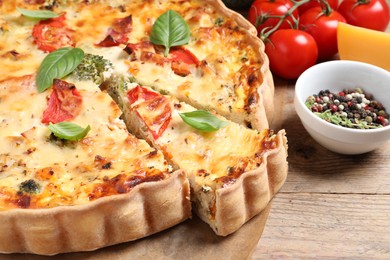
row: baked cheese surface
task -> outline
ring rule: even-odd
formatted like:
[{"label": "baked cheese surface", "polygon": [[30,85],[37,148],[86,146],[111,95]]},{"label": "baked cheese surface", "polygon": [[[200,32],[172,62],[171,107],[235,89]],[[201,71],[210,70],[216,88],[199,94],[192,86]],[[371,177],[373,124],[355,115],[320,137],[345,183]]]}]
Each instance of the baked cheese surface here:
[{"label": "baked cheese surface", "polygon": [[[179,114],[189,112],[198,111],[195,108],[171,96],[166,96],[158,93],[149,88],[133,84],[127,85],[126,91],[121,94],[123,109],[132,115],[128,120],[130,124],[135,120],[139,120],[141,124],[146,126],[146,135],[147,139],[161,149],[167,158],[180,168],[186,171],[188,175],[201,178],[204,183],[216,188],[233,183],[242,173],[258,168],[262,163],[262,155],[277,146],[275,136],[272,131],[268,129],[260,131],[249,129],[215,114],[218,119],[227,122],[226,126],[212,132],[206,132],[196,129],[185,122]],[[132,125],[139,127],[139,124],[133,123]]]},{"label": "baked cheese surface", "polygon": [[76,82],[75,85],[82,98],[82,104],[79,114],[70,121],[83,127],[91,126],[90,132],[81,141],[67,141],[56,138],[51,133],[46,124],[42,123],[42,116],[48,105],[52,90],[48,90],[38,94],[34,76],[26,76],[19,79],[8,80],[0,83],[0,134],[2,142],[0,149],[0,211],[12,208],[45,208],[66,205],[73,205],[84,204],[104,196],[123,193],[127,192],[137,184],[147,181],[156,181],[166,178],[170,172],[162,154],[149,146],[145,141],[139,140],[128,133],[124,124],[118,117],[121,113],[117,106],[107,93],[101,92],[97,86],[89,82]]},{"label": "baked cheese surface", "polygon": [[[9,77],[35,73],[46,53],[37,48],[36,40],[32,35],[34,28],[39,21],[22,16],[15,7],[30,9],[49,9],[64,16],[63,27],[68,31],[72,46],[81,48],[86,52],[109,57],[118,71],[131,73],[141,84],[150,86],[187,102],[196,107],[202,107],[214,110],[227,117],[232,113],[249,115],[260,100],[258,88],[263,82],[261,70],[265,59],[259,53],[259,46],[253,43],[247,30],[241,28],[233,19],[226,16],[212,6],[201,1],[143,1],[137,0],[124,4],[120,1],[97,1],[90,5],[82,1],[78,4],[61,1],[47,1],[41,4],[26,3],[26,1],[4,1],[0,7],[0,12],[4,14],[0,19],[0,56],[7,73],[0,74],[0,80]],[[185,53],[172,53],[164,58],[162,46],[151,46],[149,37],[153,24],[160,15],[170,9],[177,11],[187,22],[191,31],[190,42],[184,46]],[[97,45],[113,31],[117,29],[119,19],[128,19],[121,27],[127,39],[114,47],[102,47]]]}]

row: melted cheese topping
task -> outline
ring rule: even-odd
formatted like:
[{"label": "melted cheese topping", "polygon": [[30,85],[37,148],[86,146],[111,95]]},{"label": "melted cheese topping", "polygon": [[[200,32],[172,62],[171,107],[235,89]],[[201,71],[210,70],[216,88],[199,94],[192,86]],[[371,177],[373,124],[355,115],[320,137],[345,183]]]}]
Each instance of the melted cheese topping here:
[{"label": "melted cheese topping", "polygon": [[[64,141],[52,137],[50,131],[45,124],[41,123],[42,115],[47,106],[47,98],[50,94],[50,90],[40,94],[37,93],[33,77],[27,76],[21,79],[10,80],[0,83],[0,135],[2,143],[0,147],[0,211],[14,207],[31,208],[41,208],[58,206],[83,204],[100,197],[127,192],[135,185],[144,181],[155,181],[165,178],[169,170],[162,154],[149,146],[146,142],[129,135],[123,122],[117,118],[122,113],[106,92],[101,92],[96,86],[87,82],[76,82],[76,87],[83,98],[81,113],[72,122],[84,127],[90,125],[91,129],[87,136],[79,141]],[[23,190],[23,185],[31,188],[31,185],[39,185],[38,190],[30,193]],[[137,178],[137,182],[131,183],[131,178]]]},{"label": "melted cheese topping", "polygon": [[[186,171],[190,178],[195,178],[196,187],[209,186],[215,189],[219,186],[227,185],[234,182],[242,173],[258,168],[262,162],[262,155],[269,150],[276,147],[275,137],[269,130],[257,131],[246,128],[238,124],[231,122],[226,126],[214,132],[203,132],[195,129],[184,122],[178,113],[189,112],[197,109],[189,105],[178,101],[176,98],[165,96],[165,100],[163,104],[169,103],[171,108],[171,118],[168,125],[164,131],[157,139],[149,136],[149,141],[153,143],[164,152],[166,158],[170,158],[173,163],[178,167]],[[150,118],[159,118],[155,114],[165,114],[165,106],[152,106],[148,101],[138,102],[130,105],[125,93],[123,93],[121,97],[126,113],[135,113],[140,120],[150,128]],[[129,90],[135,87],[137,84],[129,85]],[[224,117],[217,116],[220,120],[227,121]],[[127,114],[129,117],[134,118]]]},{"label": "melted cheese topping", "polygon": [[[207,108],[211,103],[213,109],[222,115],[227,116],[232,113],[250,113],[252,102],[256,99],[258,86],[262,83],[260,70],[263,62],[254,45],[248,42],[248,33],[240,29],[232,19],[216,12],[213,8],[200,1],[144,1],[98,1],[91,4],[80,3],[71,5],[65,1],[55,1],[60,4],[52,6],[53,11],[60,13],[66,12],[66,23],[68,28],[75,31],[75,38],[76,46],[81,48],[88,52],[105,56],[110,58],[120,73],[130,72],[144,85],[152,86],[191,104],[196,107]],[[191,34],[190,42],[184,47],[191,51],[202,63],[188,75],[184,77],[175,74],[170,65],[160,66],[155,63],[139,60],[140,52],[135,59],[129,59],[128,55],[120,52],[124,46],[109,48],[101,48],[94,46],[105,38],[114,20],[132,15],[132,31],[128,33],[129,43],[138,43],[144,41],[149,41],[150,32],[154,22],[159,16],[168,9],[172,9],[180,13],[190,26]],[[8,77],[19,76],[34,73],[46,54],[36,48],[31,36],[32,28],[37,21],[22,16],[15,10],[16,6],[31,9],[39,9],[44,4],[27,4],[23,1],[10,2],[4,3],[0,8],[0,13],[4,13],[3,22],[0,38],[0,57],[5,57],[2,62],[6,68],[6,73],[0,74],[0,80]],[[249,66],[256,68],[257,72],[247,76],[245,68]]]}]

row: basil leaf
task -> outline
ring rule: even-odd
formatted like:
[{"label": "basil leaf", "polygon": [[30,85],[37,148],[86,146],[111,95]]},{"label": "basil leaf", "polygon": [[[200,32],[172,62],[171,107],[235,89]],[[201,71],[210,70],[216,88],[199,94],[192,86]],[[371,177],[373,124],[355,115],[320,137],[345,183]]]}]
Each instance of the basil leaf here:
[{"label": "basil leaf", "polygon": [[227,121],[223,121],[211,113],[207,111],[202,110],[198,110],[196,111],[189,112],[183,113],[179,113],[184,122],[196,129],[206,132],[211,132],[216,131],[221,128],[226,126],[229,124]]},{"label": "basil leaf", "polygon": [[43,20],[51,18],[55,18],[59,16],[57,13],[47,10],[31,10],[19,8],[17,7],[18,12],[22,14],[24,16],[31,18],[35,18],[41,20]]},{"label": "basil leaf", "polygon": [[188,43],[190,39],[190,29],[188,25],[184,19],[176,12],[172,10],[168,10],[157,19],[154,24],[150,35],[150,39],[153,44],[165,46],[165,50],[164,55],[168,57],[170,47],[183,45]]},{"label": "basil leaf", "polygon": [[48,127],[53,134],[57,137],[62,139],[74,141],[79,140],[83,138],[87,135],[90,130],[90,126],[89,125],[85,128],[80,127],[76,124],[68,122],[60,122],[55,124],[49,123]]},{"label": "basil leaf", "polygon": [[57,50],[49,54],[45,57],[38,70],[36,81],[38,88],[38,90],[40,93],[51,87],[53,83],[53,79],[58,78],[63,78],[75,69],[80,63],[84,57],[84,52],[82,49],[69,47],[65,47]]}]

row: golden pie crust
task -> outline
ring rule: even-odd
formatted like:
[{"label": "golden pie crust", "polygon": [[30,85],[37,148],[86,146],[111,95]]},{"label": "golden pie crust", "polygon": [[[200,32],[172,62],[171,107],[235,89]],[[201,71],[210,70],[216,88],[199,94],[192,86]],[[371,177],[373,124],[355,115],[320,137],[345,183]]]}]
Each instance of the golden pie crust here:
[{"label": "golden pie crust", "polygon": [[263,156],[263,163],[256,169],[246,172],[240,176],[234,184],[229,186],[220,188],[216,190],[216,212],[215,221],[212,227],[216,234],[223,236],[230,234],[238,229],[250,219],[261,212],[280,189],[286,180],[288,171],[287,154],[287,141],[284,130],[278,132],[276,139],[277,148],[266,152]]},{"label": "golden pie crust", "polygon": [[189,195],[188,181],[183,171],[177,171],[169,178],[161,181],[145,183],[136,186],[127,194],[108,196],[84,205],[72,206],[63,206],[47,209],[16,209],[0,212],[0,253],[31,253],[45,255],[53,255],[66,252],[89,251],[110,245],[138,239],[155,233],[173,226],[189,218],[191,214]]}]

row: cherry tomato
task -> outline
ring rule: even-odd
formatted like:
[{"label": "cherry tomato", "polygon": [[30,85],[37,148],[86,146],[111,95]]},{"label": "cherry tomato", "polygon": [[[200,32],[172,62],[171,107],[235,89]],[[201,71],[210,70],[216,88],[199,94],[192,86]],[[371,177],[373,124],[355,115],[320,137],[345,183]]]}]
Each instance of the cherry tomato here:
[{"label": "cherry tomato", "polygon": [[265,51],[269,58],[271,71],[278,76],[288,79],[295,79],[304,71],[316,63],[318,55],[318,50],[317,45],[313,37],[309,34],[303,31],[294,29],[283,29],[273,32],[265,42]]},{"label": "cherry tomato", "polygon": [[[300,6],[298,8],[299,15],[303,14],[306,11],[314,7],[322,7],[324,6],[322,2],[319,0],[312,0],[307,3]],[[337,10],[339,3],[339,1],[337,0],[327,0],[327,2],[329,5],[333,10]]]},{"label": "cherry tomato", "polygon": [[37,44],[38,48],[46,52],[51,52],[56,50],[62,47],[69,46],[74,46],[75,44],[73,37],[74,31],[66,27],[65,20],[65,14],[64,14],[56,18],[53,18],[41,21],[34,26],[33,29],[32,35],[34,39],[34,43]]},{"label": "cherry tomato", "polygon": [[381,31],[385,31],[389,23],[390,18],[390,14],[389,7],[385,0],[344,0],[339,6],[337,11],[343,15],[349,24],[370,29]]},{"label": "cherry tomato", "polygon": [[[269,16],[281,16],[285,14],[294,4],[289,0],[257,0],[251,4],[248,14],[248,19],[251,23],[255,25],[257,29],[258,35],[260,35],[263,29],[266,28],[270,29],[278,23],[280,19],[278,18],[269,18]],[[294,24],[292,16],[286,18],[280,26],[279,29],[284,29],[291,28],[291,25]],[[298,10],[295,10],[292,15],[297,19],[298,17]]]},{"label": "cherry tomato", "polygon": [[308,10],[300,16],[300,21],[299,28],[304,31],[312,35],[316,42],[318,47],[318,60],[327,60],[331,58],[338,52],[337,43],[337,30],[338,22],[346,22],[345,18],[341,14],[336,11],[330,10],[324,10],[320,7],[315,7]]}]

